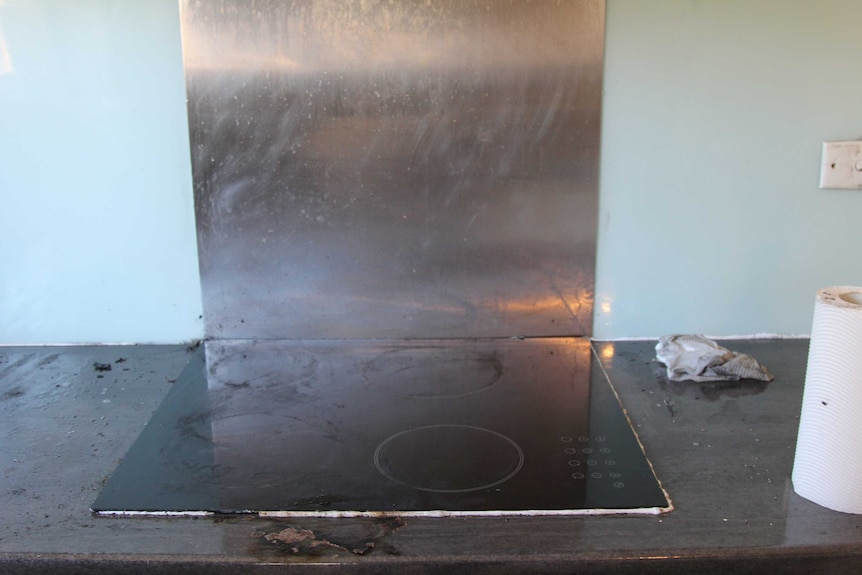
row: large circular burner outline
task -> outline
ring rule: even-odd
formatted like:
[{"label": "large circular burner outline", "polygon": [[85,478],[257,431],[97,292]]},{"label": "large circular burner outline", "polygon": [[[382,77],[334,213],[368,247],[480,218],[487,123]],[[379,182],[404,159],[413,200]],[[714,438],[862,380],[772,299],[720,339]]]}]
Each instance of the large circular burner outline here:
[{"label": "large circular burner outline", "polygon": [[[523,451],[515,441],[508,437],[492,430],[476,426],[456,424],[437,424],[413,428],[399,432],[387,438],[379,444],[374,453],[374,465],[384,477],[402,485],[422,491],[440,493],[463,493],[487,489],[502,484],[516,475],[522,468],[525,460]],[[380,461],[380,454],[387,445],[398,438],[416,432],[436,428],[447,428],[468,429],[487,433],[500,438],[507,442],[516,452],[518,456],[518,462],[514,469],[504,477],[496,481],[478,486],[458,489],[442,489],[417,486],[402,481],[388,473],[382,467]]]},{"label": "large circular burner outline", "polygon": [[[503,374],[503,367],[500,361],[493,355],[484,353],[474,350],[467,350],[442,346],[430,346],[393,349],[384,352],[364,364],[361,370],[362,377],[369,385],[380,388],[400,397],[423,400],[448,399],[472,395],[486,391],[498,383]],[[448,357],[443,353],[436,360],[436,365],[447,364],[466,359],[478,365],[490,367],[494,373],[477,387],[456,393],[408,393],[401,391],[395,386],[391,384],[379,384],[379,378],[373,374],[373,368],[376,363],[391,357],[409,353],[426,353],[428,352],[444,352],[465,353],[464,357]],[[430,363],[428,358],[421,356],[415,364],[403,367],[397,371],[404,371],[408,369],[420,369],[424,363]],[[391,378],[393,374],[381,369],[382,379]]]}]

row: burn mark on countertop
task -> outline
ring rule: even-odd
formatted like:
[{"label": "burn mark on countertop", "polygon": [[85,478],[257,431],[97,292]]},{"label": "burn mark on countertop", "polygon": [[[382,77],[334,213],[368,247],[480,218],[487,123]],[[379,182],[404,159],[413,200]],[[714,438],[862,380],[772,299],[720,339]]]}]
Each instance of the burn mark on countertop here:
[{"label": "burn mark on countertop", "polygon": [[17,386],[1,394],[0,395],[0,401],[3,401],[15,398],[24,395],[24,391],[21,386]]},{"label": "burn mark on countertop", "polygon": [[266,527],[253,532],[258,550],[273,549],[280,553],[299,556],[318,556],[348,553],[355,555],[366,555],[376,550],[397,556],[400,552],[387,540],[394,532],[406,526],[406,522],[401,517],[382,518],[345,520],[341,519],[336,522],[310,519],[302,524],[285,520],[276,520]]}]

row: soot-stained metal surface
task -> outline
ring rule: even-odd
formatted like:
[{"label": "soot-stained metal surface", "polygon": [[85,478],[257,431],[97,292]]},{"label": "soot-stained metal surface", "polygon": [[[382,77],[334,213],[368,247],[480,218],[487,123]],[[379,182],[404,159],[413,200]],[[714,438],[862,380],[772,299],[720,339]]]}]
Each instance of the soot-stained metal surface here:
[{"label": "soot-stained metal surface", "polygon": [[199,251],[207,338],[225,339],[502,337],[590,335],[592,321],[604,20],[604,3],[599,0],[404,1],[182,0],[182,26]]},{"label": "soot-stained metal surface", "polygon": [[92,506],[97,512],[272,512],[285,515],[562,514],[609,512],[656,512],[670,507],[604,374],[592,360],[590,343],[581,337],[519,340],[323,341],[208,342],[209,368],[198,353]]}]

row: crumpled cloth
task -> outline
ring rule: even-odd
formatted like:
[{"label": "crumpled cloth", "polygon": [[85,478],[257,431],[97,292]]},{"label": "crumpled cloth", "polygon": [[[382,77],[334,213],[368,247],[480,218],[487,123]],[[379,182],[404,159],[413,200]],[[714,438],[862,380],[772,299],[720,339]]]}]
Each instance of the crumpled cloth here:
[{"label": "crumpled cloth", "polygon": [[669,335],[661,337],[655,349],[657,359],[666,366],[668,379],[674,381],[684,381],[688,380],[698,382],[733,381],[744,379],[754,379],[771,382],[774,378],[765,367],[759,364],[752,356],[731,351],[700,335]]}]

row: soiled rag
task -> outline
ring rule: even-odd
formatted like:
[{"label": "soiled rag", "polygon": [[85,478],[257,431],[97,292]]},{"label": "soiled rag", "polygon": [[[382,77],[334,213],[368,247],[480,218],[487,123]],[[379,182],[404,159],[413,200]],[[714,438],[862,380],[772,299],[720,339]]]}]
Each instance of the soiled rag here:
[{"label": "soiled rag", "polygon": [[731,381],[743,379],[755,379],[765,381],[772,381],[773,377],[766,368],[758,363],[752,356],[731,351],[700,335],[671,335],[661,337],[656,347],[657,360],[667,366],[667,379],[674,381],[683,381],[688,380],[698,382]]}]

